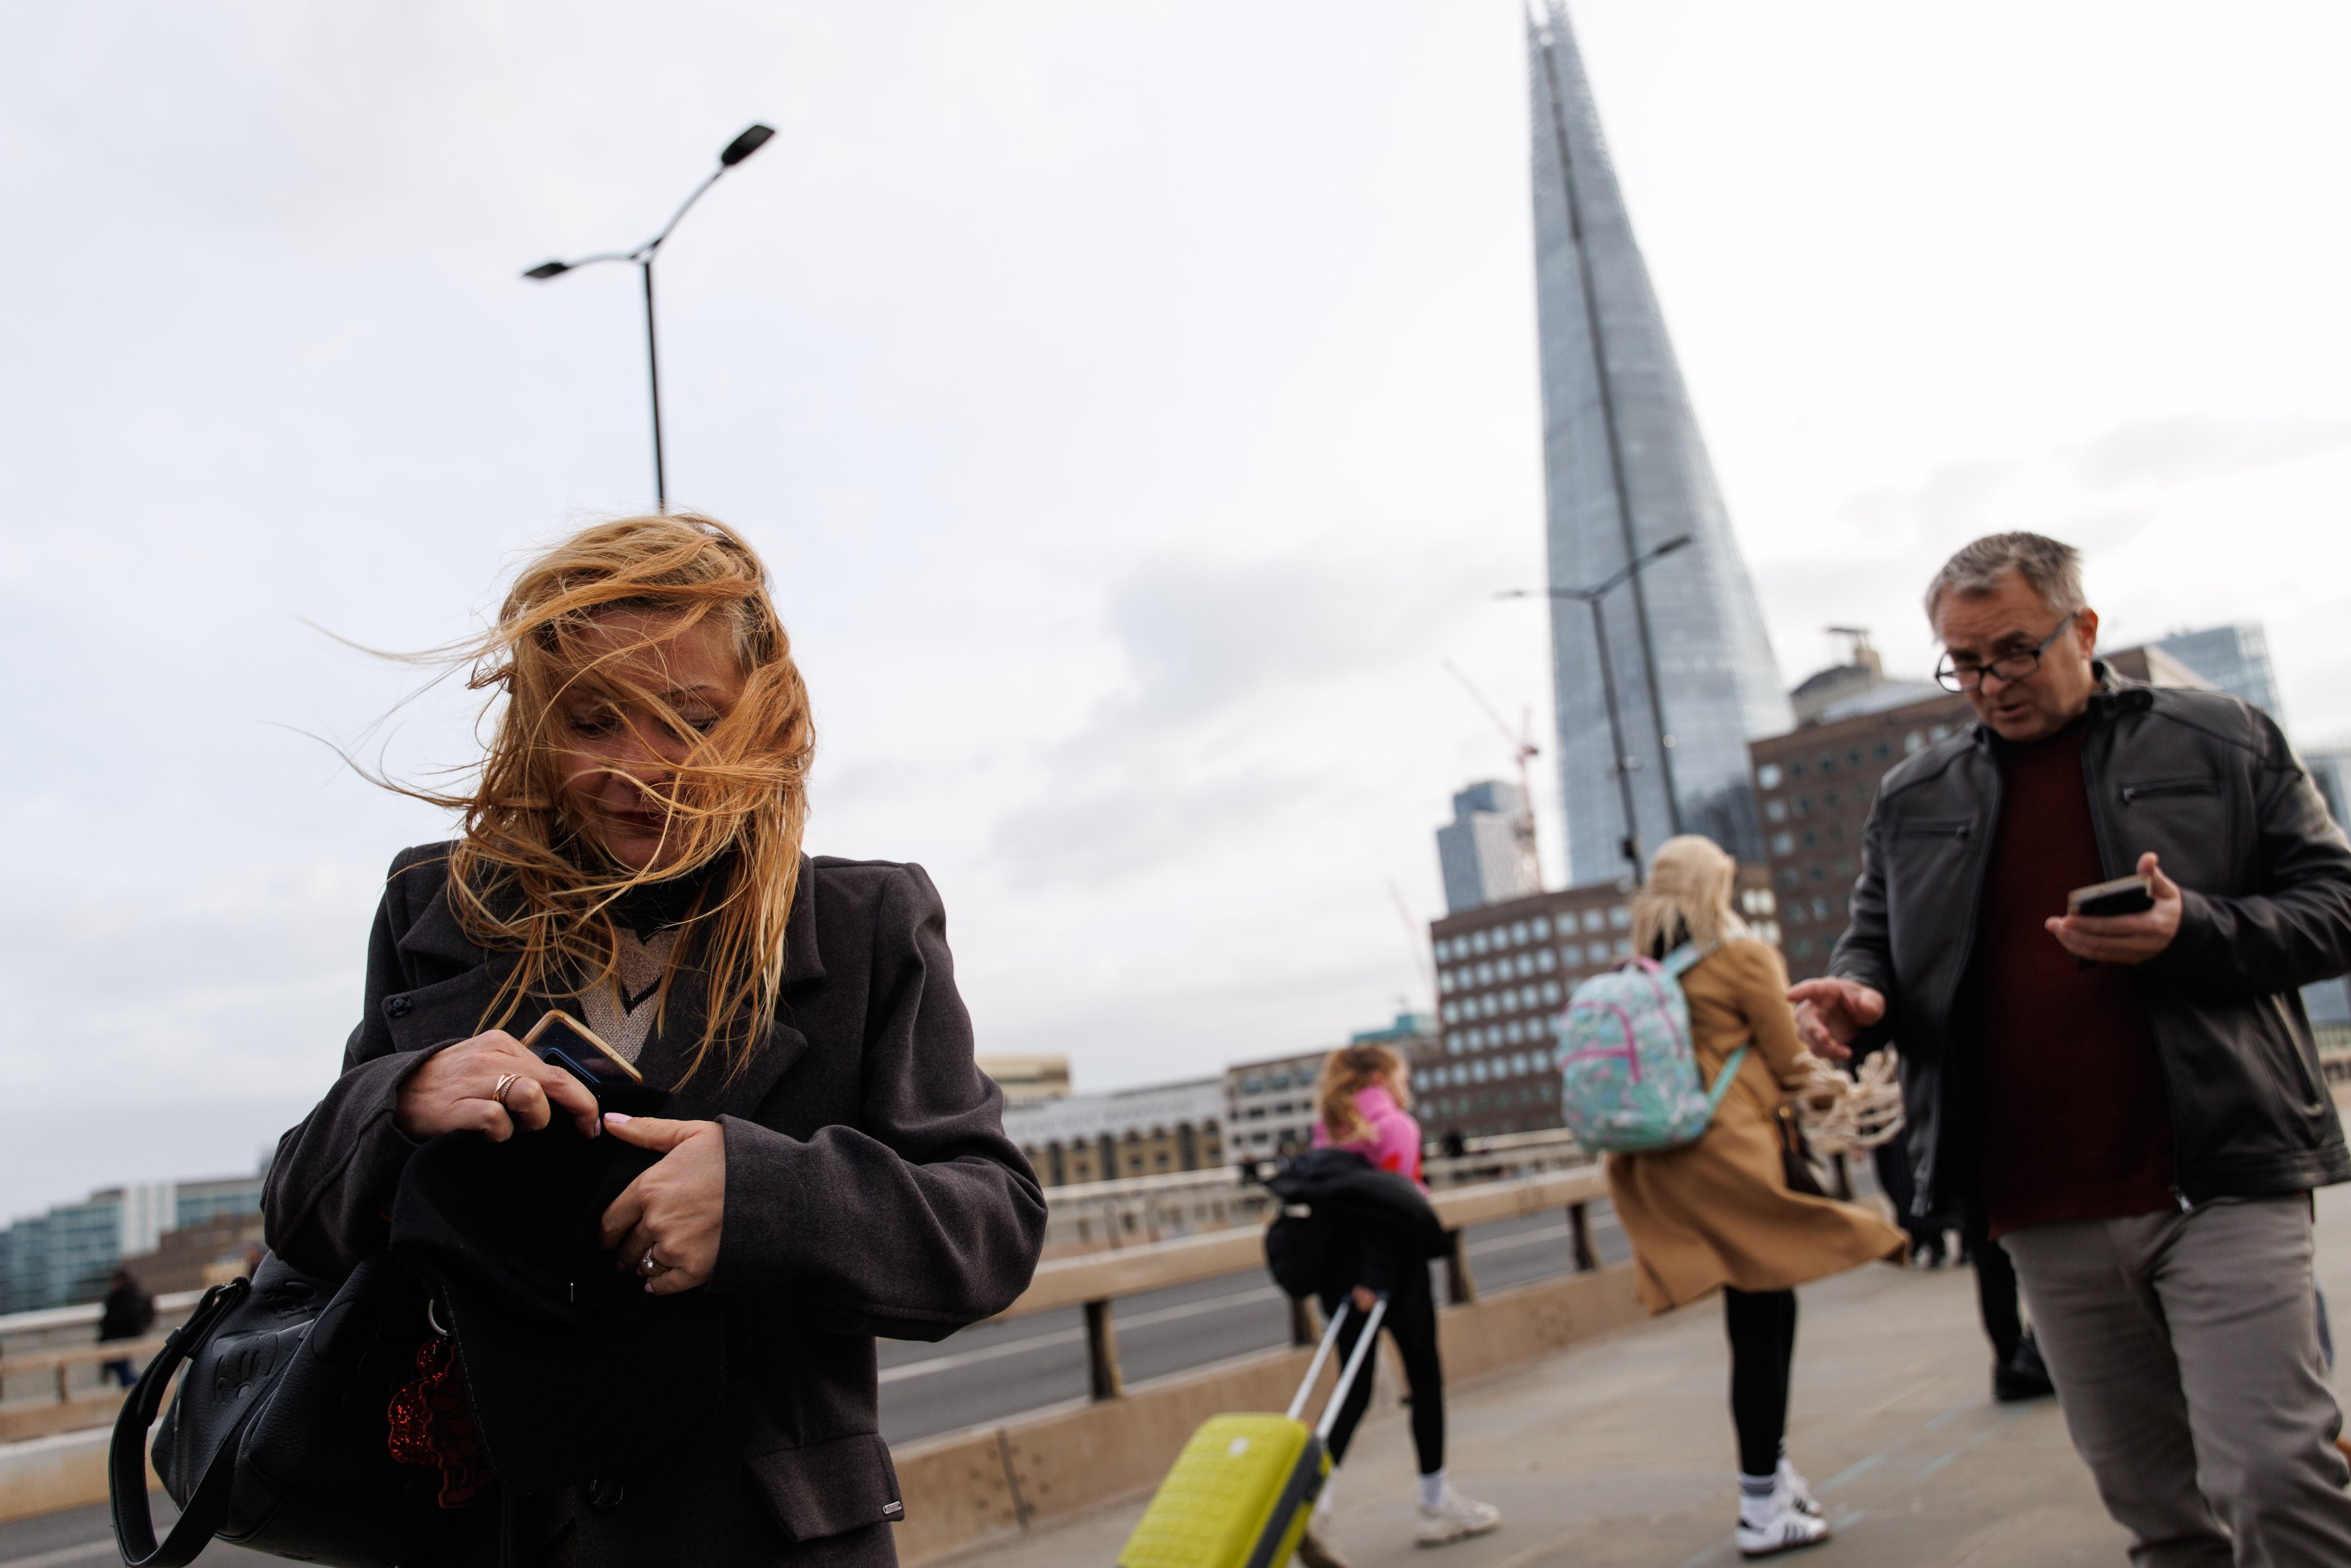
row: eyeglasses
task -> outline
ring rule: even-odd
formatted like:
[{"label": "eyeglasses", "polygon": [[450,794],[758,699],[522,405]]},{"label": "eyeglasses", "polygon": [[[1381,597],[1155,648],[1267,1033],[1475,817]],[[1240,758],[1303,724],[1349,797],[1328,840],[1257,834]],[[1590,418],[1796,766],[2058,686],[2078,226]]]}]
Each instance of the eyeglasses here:
[{"label": "eyeglasses", "polygon": [[2079,611],[2066,615],[2053,631],[2031,650],[2001,654],[1985,664],[1958,664],[1947,653],[1935,669],[1935,678],[1947,691],[1968,692],[1978,689],[1987,674],[1997,676],[2009,685],[2026,679],[2039,669],[2043,653],[2075,618]]}]

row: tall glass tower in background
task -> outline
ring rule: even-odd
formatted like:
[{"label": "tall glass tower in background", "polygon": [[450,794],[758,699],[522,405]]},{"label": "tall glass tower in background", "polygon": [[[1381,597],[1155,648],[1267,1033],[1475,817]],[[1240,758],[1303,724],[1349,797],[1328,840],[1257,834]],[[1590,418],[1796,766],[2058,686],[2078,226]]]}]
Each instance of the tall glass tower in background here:
[{"label": "tall glass tower in background", "polygon": [[[1676,831],[1705,832],[1743,861],[1761,862],[1764,852],[1749,784],[1748,739],[1792,728],[1791,709],[1605,147],[1586,77],[1560,0],[1536,0],[1529,32],[1533,201],[1551,584],[1566,590],[1597,585],[1642,553],[1685,534],[1692,543],[1646,569],[1604,604],[1618,718],[1632,767],[1634,831],[1646,855]],[[1629,870],[1621,847],[1628,832],[1616,777],[1593,612],[1582,602],[1552,600],[1553,675],[1571,883],[1607,881]]]}]

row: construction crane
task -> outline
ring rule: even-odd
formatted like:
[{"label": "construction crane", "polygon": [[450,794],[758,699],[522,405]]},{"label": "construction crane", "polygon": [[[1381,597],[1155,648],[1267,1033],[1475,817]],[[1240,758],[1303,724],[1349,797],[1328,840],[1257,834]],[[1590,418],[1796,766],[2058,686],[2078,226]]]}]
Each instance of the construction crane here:
[{"label": "construction crane", "polygon": [[1514,734],[1499,713],[1465,673],[1448,660],[1443,665],[1467,691],[1512,747],[1520,786],[1520,805],[1514,831],[1519,851],[1523,884],[1532,892],[1541,892],[1542,884],[1529,763],[1540,755],[1540,748],[1531,741],[1531,709],[1523,707],[1520,728]]}]

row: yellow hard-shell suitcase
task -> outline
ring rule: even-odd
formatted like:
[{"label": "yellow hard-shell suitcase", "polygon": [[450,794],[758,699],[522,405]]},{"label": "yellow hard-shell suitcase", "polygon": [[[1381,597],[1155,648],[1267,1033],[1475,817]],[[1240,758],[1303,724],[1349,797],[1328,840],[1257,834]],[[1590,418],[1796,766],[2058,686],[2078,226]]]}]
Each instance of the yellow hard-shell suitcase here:
[{"label": "yellow hard-shell suitcase", "polygon": [[1296,1549],[1331,1468],[1325,1441],[1335,1416],[1371,1352],[1387,1302],[1378,1298],[1316,1427],[1309,1429],[1299,1418],[1351,1307],[1344,1302],[1334,1314],[1287,1414],[1228,1414],[1212,1416],[1188,1440],[1118,1558],[1118,1568],[1283,1568]]}]

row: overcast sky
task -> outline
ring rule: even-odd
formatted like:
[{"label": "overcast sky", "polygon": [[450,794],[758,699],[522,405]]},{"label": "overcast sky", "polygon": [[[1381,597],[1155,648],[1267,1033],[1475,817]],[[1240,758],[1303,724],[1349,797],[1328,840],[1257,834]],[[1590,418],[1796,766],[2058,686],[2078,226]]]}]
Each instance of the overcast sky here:
[{"label": "overcast sky", "polygon": [[[1515,0],[988,0],[804,3],[32,5],[0,6],[0,186],[10,305],[0,319],[0,648],[11,674],[5,776],[16,894],[4,914],[0,1218],[106,1183],[244,1169],[329,1082],[357,1008],[367,924],[389,856],[445,825],[350,776],[323,740],[420,777],[468,757],[461,695],[432,692],[383,722],[414,681],[329,639],[414,649],[465,632],[532,545],[651,500],[634,276],[615,267],[528,285],[522,267],[643,238],[748,120],[780,132],[692,214],[660,270],[673,497],[744,528],[770,560],[821,727],[811,851],[924,862],[939,882],[983,1050],[1068,1051],[1082,1089],[1213,1072],[1232,1059],[1332,1044],[1422,993],[1410,919],[1441,910],[1431,834],[1460,784],[1507,768],[1508,747],[1442,667],[1453,661],[1548,742],[1544,611],[1489,594],[1538,580],[1542,557],[1522,36]],[[1573,11],[1616,162],[1789,683],[1831,659],[1827,623],[1867,623],[1899,669],[1931,659],[1917,591],[1950,549],[1989,528],[2035,526],[2083,544],[2111,643],[2241,617],[2266,624],[2298,739],[2351,734],[2345,516],[2351,476],[2343,7],[1580,0]]]}]

